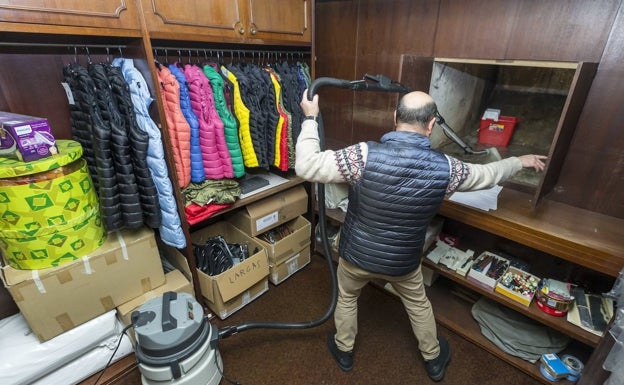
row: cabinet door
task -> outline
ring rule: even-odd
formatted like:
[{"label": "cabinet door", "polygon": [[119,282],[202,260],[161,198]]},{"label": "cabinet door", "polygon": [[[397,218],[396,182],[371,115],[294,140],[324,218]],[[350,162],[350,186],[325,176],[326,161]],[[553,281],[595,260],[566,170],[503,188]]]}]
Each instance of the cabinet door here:
[{"label": "cabinet door", "polygon": [[248,0],[249,8],[249,24],[247,27],[248,37],[255,39],[259,39],[277,41],[311,42],[311,0],[290,0],[277,2],[270,0]]},{"label": "cabinet door", "polygon": [[60,0],[56,1],[46,0],[0,0],[0,20],[6,22],[55,25],[56,26],[77,26],[102,28],[139,29],[139,24],[134,2],[130,0]]},{"label": "cabinet door", "polygon": [[197,0],[181,1],[159,0],[141,0],[148,30],[153,38],[166,37],[171,38],[174,33],[184,34],[183,38],[192,39],[192,35],[200,35],[204,38],[209,37],[239,39],[246,31],[241,19],[241,7],[239,7],[239,0]]}]

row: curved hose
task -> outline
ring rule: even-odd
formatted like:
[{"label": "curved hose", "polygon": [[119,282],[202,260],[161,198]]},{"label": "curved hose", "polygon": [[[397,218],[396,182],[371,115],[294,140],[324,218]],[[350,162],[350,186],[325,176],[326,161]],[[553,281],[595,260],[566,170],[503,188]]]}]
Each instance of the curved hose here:
[{"label": "curved hose", "polygon": [[[268,329],[302,329],[316,327],[327,321],[333,313],[336,307],[338,288],[337,281],[327,237],[326,221],[325,186],[321,183],[317,183],[317,203],[321,237],[323,250],[327,263],[332,285],[331,302],[324,315],[319,319],[307,322],[295,322],[291,323],[279,322],[258,322],[248,323],[236,326],[229,326],[219,330],[219,339],[226,338],[236,333],[251,329],[263,328]],[[410,92],[408,88],[382,75],[373,76],[366,74],[363,80],[351,81],[328,77],[319,77],[309,85],[307,99],[312,100],[319,87],[326,86],[356,90],[378,91],[400,93]],[[318,122],[319,141],[320,151],[324,151],[325,143],[324,127],[321,114],[319,111]]]}]

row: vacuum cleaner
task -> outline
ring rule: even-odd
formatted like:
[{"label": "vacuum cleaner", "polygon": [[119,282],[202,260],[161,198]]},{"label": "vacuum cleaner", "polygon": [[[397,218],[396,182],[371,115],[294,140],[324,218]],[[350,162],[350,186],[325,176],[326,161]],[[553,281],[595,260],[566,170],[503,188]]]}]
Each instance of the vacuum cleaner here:
[{"label": "vacuum cleaner", "polygon": [[[222,362],[218,349],[218,341],[243,331],[258,328],[281,329],[304,329],[316,327],[328,320],[335,310],[337,298],[337,282],[327,235],[324,184],[318,184],[317,188],[318,212],[323,251],[326,258],[331,281],[332,299],[327,311],[318,319],[306,322],[287,323],[279,322],[256,322],[224,327],[220,330],[210,323],[204,313],[203,308],[190,294],[169,292],[160,297],[149,300],[131,315],[132,322],[137,342],[135,352],[141,374],[142,383],[146,385],[168,384],[183,385],[218,385],[223,376]],[[408,88],[382,75],[373,76],[366,74],[363,79],[354,81],[325,77],[314,80],[309,87],[307,95],[310,101],[321,86],[329,86],[354,90],[378,91],[404,94],[409,92]],[[447,135],[468,153],[473,154],[485,153],[491,150],[474,151],[458,137],[438,113],[435,119]],[[324,149],[324,133],[321,113],[318,119],[320,149]]]}]

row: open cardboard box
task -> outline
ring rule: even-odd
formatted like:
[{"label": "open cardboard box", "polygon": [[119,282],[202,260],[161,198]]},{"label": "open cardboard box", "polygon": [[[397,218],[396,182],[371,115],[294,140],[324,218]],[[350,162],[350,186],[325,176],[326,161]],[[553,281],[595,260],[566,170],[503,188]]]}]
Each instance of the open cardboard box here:
[{"label": "open cardboard box", "polygon": [[166,283],[153,230],[146,228],[109,233],[105,243],[88,256],[76,261],[53,268],[37,270],[20,270],[7,266],[2,269],[2,276],[4,283],[30,327],[40,341],[44,342],[144,294]]},{"label": "open cardboard box", "polygon": [[277,266],[293,256],[311,243],[311,223],[301,215],[295,219],[283,224],[283,226],[287,226],[291,232],[286,236],[273,243],[267,242],[263,237],[264,233],[254,238],[260,245],[266,249],[270,266]]},{"label": "open cardboard box", "polygon": [[269,264],[266,251],[258,242],[228,222],[220,221],[200,230],[193,232],[191,236],[193,243],[202,244],[212,237],[220,235],[229,243],[248,244],[249,257],[220,274],[215,276],[211,276],[197,269],[201,293],[210,309],[223,319],[230,315],[258,297],[268,289]]},{"label": "open cardboard box", "polygon": [[237,211],[225,215],[227,221],[233,224],[247,234],[253,237],[298,217],[307,212],[308,206],[308,196],[304,187],[300,185],[247,205]]}]

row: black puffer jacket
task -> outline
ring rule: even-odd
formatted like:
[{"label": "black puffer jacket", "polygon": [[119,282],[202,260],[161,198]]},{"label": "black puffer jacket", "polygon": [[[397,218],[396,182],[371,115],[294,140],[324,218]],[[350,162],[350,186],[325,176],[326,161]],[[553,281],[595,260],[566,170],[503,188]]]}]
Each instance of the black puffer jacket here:
[{"label": "black puffer jacket", "polygon": [[151,175],[147,162],[147,154],[149,142],[149,137],[147,133],[141,130],[138,126],[136,118],[129,88],[122,73],[121,68],[114,66],[106,66],[105,68],[110,84],[113,97],[115,101],[128,137],[131,148],[131,153],[132,163],[141,205],[144,223],[151,228],[158,228],[161,223],[161,213],[157,189]]},{"label": "black puffer jacket", "polygon": [[[122,227],[135,228],[140,227],[143,223],[143,218],[133,166],[130,146],[123,120],[119,112],[111,91],[111,87],[107,77],[106,68],[110,64],[100,63],[91,63],[88,67],[88,71],[97,88],[96,97],[103,119],[108,125],[109,131],[107,135],[110,139],[110,153],[115,172],[123,223]],[[95,135],[95,142],[99,145],[103,145]]]},{"label": "black puffer jacket", "polygon": [[97,96],[98,90],[93,80],[86,69],[78,63],[73,63],[64,68],[64,77],[72,93],[74,103],[70,105],[70,119],[72,127],[72,135],[84,148],[84,156],[89,166],[90,173],[98,192],[99,203],[104,226],[108,231],[121,229],[123,225],[122,211],[117,182],[117,177],[112,157],[110,128],[102,116]]}]

